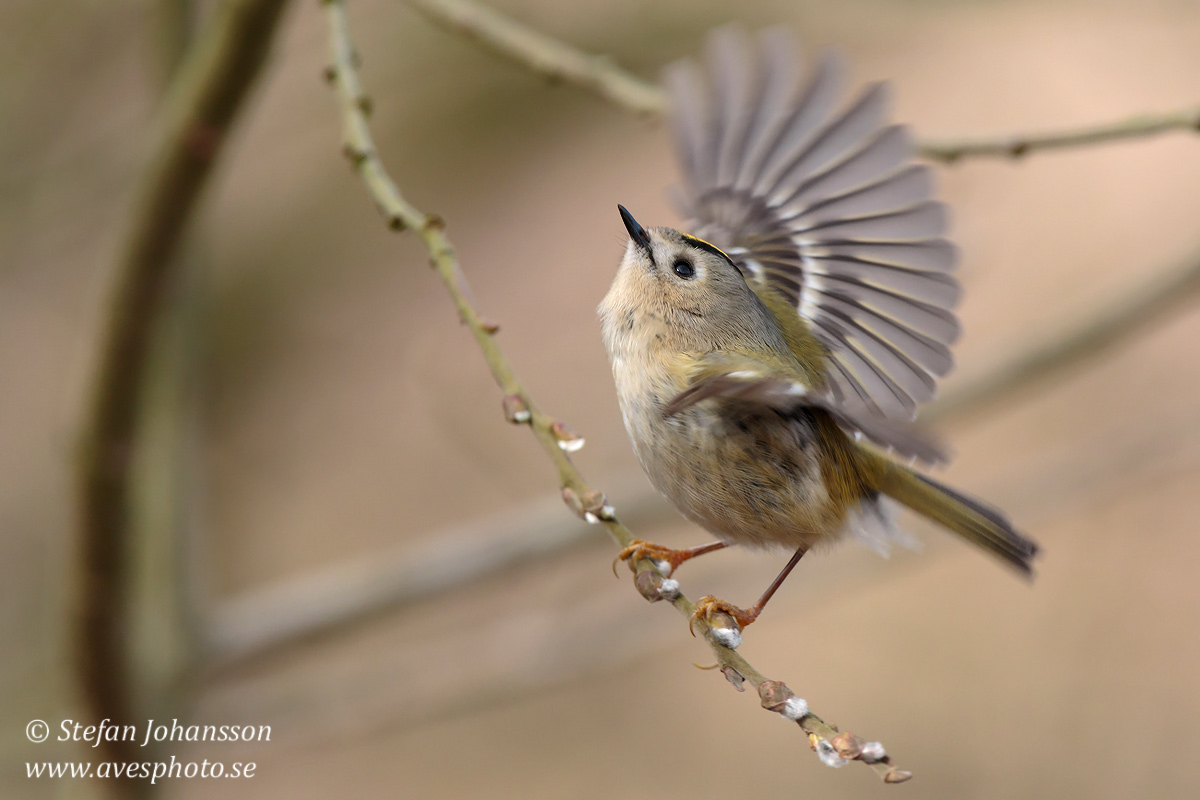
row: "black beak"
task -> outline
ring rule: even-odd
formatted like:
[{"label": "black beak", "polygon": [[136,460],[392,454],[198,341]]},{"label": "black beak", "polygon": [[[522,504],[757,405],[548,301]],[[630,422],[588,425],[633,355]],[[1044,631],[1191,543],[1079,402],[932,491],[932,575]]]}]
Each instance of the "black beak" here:
[{"label": "black beak", "polygon": [[624,206],[618,205],[619,212],[631,239],[641,247],[648,253],[652,250],[647,233],[637,221],[632,216]]}]

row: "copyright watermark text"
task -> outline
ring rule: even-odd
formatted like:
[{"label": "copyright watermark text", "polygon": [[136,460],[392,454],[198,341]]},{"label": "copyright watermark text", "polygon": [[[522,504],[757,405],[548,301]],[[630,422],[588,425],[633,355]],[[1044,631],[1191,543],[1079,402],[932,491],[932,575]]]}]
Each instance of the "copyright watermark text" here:
[{"label": "copyright watermark text", "polygon": [[[26,725],[25,732],[29,742],[42,743],[49,741],[79,743],[95,748],[103,743],[126,742],[142,747],[165,743],[247,743],[270,742],[272,726],[239,724],[225,725],[187,725],[174,718],[169,722],[149,719],[143,724],[117,724],[108,718],[94,725],[69,719],[61,720],[56,728],[42,719],[33,719]],[[182,761],[171,755],[168,760],[137,762],[26,762],[27,778],[122,778],[149,779],[152,785],[159,780],[177,778],[253,778],[257,767],[256,762]]]}]

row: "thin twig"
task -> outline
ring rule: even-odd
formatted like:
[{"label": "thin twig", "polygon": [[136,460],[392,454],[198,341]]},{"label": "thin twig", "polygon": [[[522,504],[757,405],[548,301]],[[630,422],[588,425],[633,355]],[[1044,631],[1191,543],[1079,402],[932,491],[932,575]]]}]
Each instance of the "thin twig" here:
[{"label": "thin twig", "polygon": [[[174,253],[231,124],[262,65],[285,0],[242,0],[222,5],[184,61],[168,95],[135,196],[128,230],[118,253],[111,291],[98,337],[100,348],[86,406],[77,474],[82,567],[79,628],[79,674],[91,718],[131,722],[131,668],[125,646],[129,533],[129,472],[133,454],[136,407],[145,370],[150,334],[158,317]],[[130,742],[105,742],[106,757],[114,761],[136,761],[136,748]]]},{"label": "thin twig", "polygon": [[665,108],[665,96],[660,87],[620,68],[610,57],[588,53],[469,0],[406,0],[410,6],[438,25],[478,43],[485,49],[554,82],[570,83],[594,93],[625,109],[644,116],[657,116]]},{"label": "thin twig", "polygon": [[[331,32],[332,72],[339,94],[344,123],[344,153],[354,166],[390,227],[415,231],[430,253],[431,263],[449,292],[462,322],[470,329],[496,381],[505,395],[504,410],[511,423],[528,424],[557,472],[564,500],[589,521],[603,524],[622,547],[630,544],[634,537],[617,519],[602,493],[588,486],[565,452],[583,443],[559,422],[537,409],[494,340],[495,328],[484,322],[471,302],[453,250],[444,233],[442,221],[415,208],[402,195],[382,165],[368,127],[366,112],[370,105],[359,83],[343,0],[325,0]],[[759,691],[764,707],[796,720],[825,758],[832,752],[867,762],[887,782],[906,780],[911,774],[898,770],[882,750],[863,751],[859,740],[838,731],[815,715],[782,684],[768,680],[735,651],[718,642],[714,628],[701,621],[696,626],[710,646],[724,674],[737,685],[746,680]],[[695,605],[664,582],[648,560],[638,561],[636,582],[643,594],[652,599],[667,599],[689,620]]]},{"label": "thin twig", "polygon": [[1185,131],[1196,133],[1200,126],[1200,108],[1193,107],[1172,112],[1142,114],[1113,122],[1053,131],[924,140],[919,145],[919,153],[928,159],[949,163],[971,157],[1019,158],[1040,151],[1073,148],[1136,138],[1146,138],[1172,131]]},{"label": "thin twig", "polygon": [[[630,73],[607,57],[590,54],[470,0],[404,0],[433,23],[476,42],[500,57],[552,80],[572,83],[603,97],[618,106],[644,116],[657,116],[666,109],[666,95],[658,85]],[[1056,131],[967,137],[938,137],[918,142],[918,152],[927,159],[948,163],[971,157],[1020,157],[1037,151],[1085,146],[1126,139],[1143,138],[1177,130],[1196,132],[1200,127],[1200,108],[1193,107],[1171,112],[1144,114],[1110,123],[1089,125]]]}]

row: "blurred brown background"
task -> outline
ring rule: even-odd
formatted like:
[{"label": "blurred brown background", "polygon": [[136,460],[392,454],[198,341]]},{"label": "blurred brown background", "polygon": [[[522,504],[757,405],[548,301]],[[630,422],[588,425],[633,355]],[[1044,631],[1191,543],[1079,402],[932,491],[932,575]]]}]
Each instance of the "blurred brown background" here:
[{"label": "blurred brown background", "polygon": [[[1002,506],[1045,547],[1033,587],[937,531],[909,523],[927,546],[885,561],[853,543],[806,560],[752,630],[742,651],[763,672],[786,681],[824,717],[884,745],[916,779],[888,788],[862,767],[823,768],[800,734],[692,663],[711,659],[670,608],[649,606],[608,571],[614,548],[599,528],[580,547],[201,679],[186,723],[273,725],[271,743],[174,748],[178,758],[259,762],[253,781],[172,780],[167,797],[874,797],[885,793],[928,798],[1200,796],[1193,755],[1200,742],[1200,547],[1194,520],[1200,509],[1200,314],[1188,309],[1111,353],[944,430],[958,453],[947,479]],[[186,243],[194,273],[173,299],[188,365],[164,383],[185,399],[186,527],[194,532],[202,617],[219,602],[344,563],[431,546],[450,525],[485,537],[495,520],[558,503],[553,474],[526,431],[502,424],[498,392],[415,239],[388,233],[340,155],[338,107],[319,75],[328,58],[327,29],[314,1],[292,4],[270,59]],[[94,750],[25,740],[28,720],[85,719],[71,670],[72,518],[70,456],[106,280],[161,84],[153,0],[11,0],[0,5],[0,663],[4,797],[89,797],[99,782],[26,780],[25,761],[97,758]],[[400,3],[362,2],[349,8],[383,158],[416,205],[444,216],[481,309],[503,326],[498,340],[537,400],[588,438],[575,462],[616,504],[645,487],[621,426],[594,314],[622,251],[617,201],[650,225],[675,222],[662,191],[675,177],[665,132],[570,87],[554,88],[431,26]],[[699,51],[705,30],[727,21],[790,24],[812,50],[836,44],[850,54],[856,80],[892,79],[898,116],[923,135],[996,132],[1083,124],[1200,101],[1200,6],[1191,2],[860,0],[850,2],[564,3],[504,0],[499,9],[652,78],[668,60]],[[1175,133],[1153,140],[942,168],[942,196],[953,205],[967,291],[956,383],[977,375],[1200,249],[1200,139]],[[777,571],[782,557],[723,552],[684,568],[683,589],[749,603]],[[674,523],[634,532],[678,546],[701,541],[701,532]],[[141,608],[152,645],[163,608]],[[154,495],[163,465],[143,467]]]}]

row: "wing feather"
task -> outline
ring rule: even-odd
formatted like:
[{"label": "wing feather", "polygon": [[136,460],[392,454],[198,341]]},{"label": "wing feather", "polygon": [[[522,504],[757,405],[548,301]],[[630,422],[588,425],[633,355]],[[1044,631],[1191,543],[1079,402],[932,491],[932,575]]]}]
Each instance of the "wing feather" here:
[{"label": "wing feather", "polygon": [[840,275],[825,276],[819,291],[832,298],[836,298],[847,304],[867,309],[871,314],[884,316],[891,322],[934,341],[948,346],[956,340],[961,330],[956,317],[940,308],[869,285],[857,280]]},{"label": "wing feather", "polygon": [[[944,239],[933,239],[917,242],[895,242],[827,241],[819,248],[809,248],[805,255],[809,258],[836,257],[843,256],[854,259],[886,263],[919,271],[946,272],[953,270],[957,262],[957,250],[952,243]],[[957,281],[948,275],[946,279],[957,285]]]},{"label": "wing feather", "polygon": [[[761,82],[760,102],[753,110],[753,121],[749,127],[742,159],[734,185],[738,189],[746,189],[757,183],[765,162],[791,119],[791,103],[801,87],[797,53],[792,39],[781,31],[774,30],[764,33],[760,78]],[[836,59],[824,58],[816,69],[814,83],[819,84],[823,81],[837,81],[836,77],[821,78],[822,73],[837,70]]]},{"label": "wing feather", "polygon": [[[831,199],[879,180],[880,176],[886,176],[906,164],[911,157],[913,146],[911,136],[906,129],[900,126],[889,126],[881,131],[862,148],[849,157],[828,167],[812,177],[797,189],[782,208],[781,221],[789,221],[793,217],[820,203],[822,198]],[[925,199],[931,195],[931,190],[917,199]]]},{"label": "wing feather", "polygon": [[844,219],[882,214],[901,208],[915,206],[931,195],[933,183],[931,171],[927,166],[913,165],[875,183],[838,195],[828,196],[823,200],[806,206],[784,220],[801,227]]},{"label": "wing feather", "polygon": [[785,104],[779,109],[781,118],[779,128],[765,145],[765,153],[761,162],[753,172],[752,190],[756,192],[776,184],[779,178],[805,151],[814,137],[818,134],[835,105],[844,80],[845,64],[837,53],[826,53],[820,60],[809,84],[798,98],[783,98]]},{"label": "wing feather", "polygon": [[914,303],[921,303],[934,308],[948,318],[957,320],[953,314],[945,310],[956,303],[961,293],[959,284],[948,276],[934,272],[924,271],[903,266],[849,256],[812,256],[806,263],[812,273],[832,280],[872,287],[878,290],[909,299]]},{"label": "wing feather", "polygon": [[801,239],[819,241],[847,238],[874,241],[893,241],[920,240],[936,237],[944,233],[948,222],[945,205],[934,202],[926,202],[903,210],[846,219],[829,220],[813,225],[800,228],[795,232]]},{"label": "wing feather", "polygon": [[887,122],[891,95],[886,84],[869,85],[849,104],[839,108],[847,68],[833,52],[820,57],[807,80],[802,79],[795,43],[784,31],[768,30],[755,41],[739,28],[723,28],[712,35],[704,68],[688,60],[669,66],[665,76],[683,179],[675,199],[692,222],[693,232],[725,249],[749,281],[774,288],[792,303],[799,317],[828,351],[829,402],[845,404],[847,417],[867,414],[902,421],[914,418],[917,405],[934,397],[937,380],[954,366],[949,347],[960,334],[954,310],[961,290],[951,272],[958,261],[955,247],[943,237],[949,224],[946,208],[935,200],[932,171],[913,162],[915,146],[907,129]]},{"label": "wing feather", "polygon": [[709,44],[711,74],[713,82],[716,115],[713,122],[714,150],[716,161],[715,179],[718,185],[730,185],[736,180],[748,134],[753,125],[757,109],[760,105],[761,73],[759,62],[749,55],[748,36],[740,29],[733,29],[730,36],[713,38]]}]

